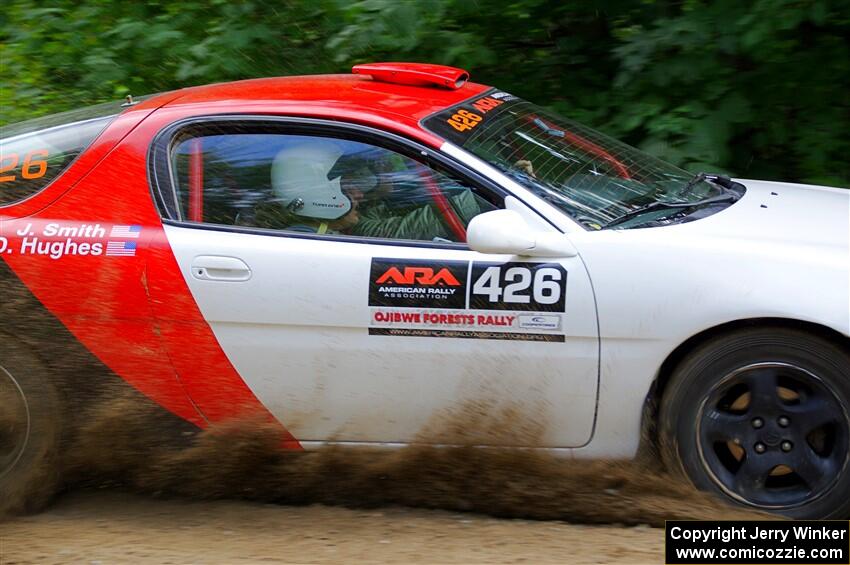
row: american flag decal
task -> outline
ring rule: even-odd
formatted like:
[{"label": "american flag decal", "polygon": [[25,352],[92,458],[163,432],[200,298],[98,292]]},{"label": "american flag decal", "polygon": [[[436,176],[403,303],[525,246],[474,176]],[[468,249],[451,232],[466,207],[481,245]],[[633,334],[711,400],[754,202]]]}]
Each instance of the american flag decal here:
[{"label": "american flag decal", "polygon": [[141,232],[141,225],[114,225],[111,230],[110,237],[117,238],[121,238],[134,239],[139,237]]},{"label": "american flag decal", "polygon": [[137,243],[133,242],[120,242],[108,241],[106,249],[106,256],[135,256]]}]

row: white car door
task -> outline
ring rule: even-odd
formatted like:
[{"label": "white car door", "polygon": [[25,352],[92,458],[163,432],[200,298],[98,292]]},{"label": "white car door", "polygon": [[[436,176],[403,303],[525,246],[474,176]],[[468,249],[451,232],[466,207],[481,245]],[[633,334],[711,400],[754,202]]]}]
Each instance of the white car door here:
[{"label": "white car door", "polygon": [[[590,281],[579,257],[535,261],[508,255],[483,255],[453,241],[452,221],[431,225],[437,235],[412,235],[401,228],[411,219],[440,217],[441,206],[450,205],[455,222],[465,225],[469,210],[455,206],[474,192],[450,176],[414,162],[410,156],[336,134],[322,133],[322,143],[314,144],[310,168],[322,160],[314,149],[333,140],[335,156],[378,160],[384,170],[361,184],[372,191],[372,209],[343,190],[347,173],[321,171],[315,182],[297,176],[308,191],[288,210],[311,207],[311,195],[327,190],[333,204],[360,211],[359,222],[392,223],[405,238],[358,236],[356,228],[345,233],[348,215],[336,220],[288,214],[279,228],[261,223],[256,210],[268,204],[257,194],[267,191],[267,200],[286,205],[285,180],[268,179],[275,161],[317,138],[263,124],[260,134],[243,125],[231,131],[221,125],[200,142],[175,143],[170,160],[177,208],[185,211],[166,227],[167,239],[196,301],[232,364],[260,400],[300,442],[454,442],[449,432],[506,409],[521,419],[487,424],[521,425],[527,434],[530,421],[539,427],[532,436],[478,430],[471,437],[484,444],[531,444],[548,447],[578,447],[591,440],[598,383],[598,328]],[[178,153],[201,148],[203,183],[182,169],[191,161]],[[492,207],[475,187],[477,213]],[[517,207],[539,225],[545,225],[533,211]],[[368,167],[355,174],[361,179],[371,176]],[[189,194],[203,186],[203,195]]]}]

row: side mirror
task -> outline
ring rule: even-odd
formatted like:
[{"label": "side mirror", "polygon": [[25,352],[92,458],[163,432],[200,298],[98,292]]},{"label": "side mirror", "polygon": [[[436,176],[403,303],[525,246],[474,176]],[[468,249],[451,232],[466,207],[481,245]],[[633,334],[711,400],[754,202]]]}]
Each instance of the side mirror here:
[{"label": "side mirror", "polygon": [[566,235],[554,232],[539,232],[530,227],[520,213],[513,210],[504,209],[487,212],[474,217],[470,222],[467,229],[467,241],[470,248],[481,253],[496,254],[507,254],[542,257],[571,257],[577,255],[577,251]]}]

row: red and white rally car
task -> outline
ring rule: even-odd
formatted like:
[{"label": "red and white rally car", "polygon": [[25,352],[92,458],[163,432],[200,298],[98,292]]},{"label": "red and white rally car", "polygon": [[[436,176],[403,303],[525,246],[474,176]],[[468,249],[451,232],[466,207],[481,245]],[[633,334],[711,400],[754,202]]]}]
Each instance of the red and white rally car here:
[{"label": "red and white rally car", "polygon": [[128,384],[189,425],[201,428],[223,420],[261,413],[281,424],[288,446],[296,449],[333,441],[354,445],[404,445],[438,418],[449,418],[473,402],[518,406],[544,430],[533,446],[577,457],[633,457],[644,429],[654,429],[667,463],[699,486],[748,505],[802,517],[839,516],[850,510],[850,335],[848,285],[848,191],[690,174],[498,89],[468,82],[465,70],[422,64],[378,63],[357,66],[351,75],[270,78],[198,87],[52,116],[2,128],[0,143],[0,489],[9,490],[29,479],[52,448],[52,421],[72,418],[80,400],[113,382]]}]

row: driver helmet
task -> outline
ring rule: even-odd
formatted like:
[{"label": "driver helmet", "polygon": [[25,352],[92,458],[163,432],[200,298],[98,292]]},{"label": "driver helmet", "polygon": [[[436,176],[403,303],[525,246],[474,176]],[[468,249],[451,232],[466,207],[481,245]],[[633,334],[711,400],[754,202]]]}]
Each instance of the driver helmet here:
[{"label": "driver helmet", "polygon": [[339,145],[330,141],[318,140],[311,140],[285,148],[277,153],[273,161],[271,171],[272,189],[279,202],[290,211],[299,216],[324,220],[334,220],[340,218],[349,212],[352,207],[351,200],[341,191],[341,174],[332,174],[332,169],[344,152]]}]

